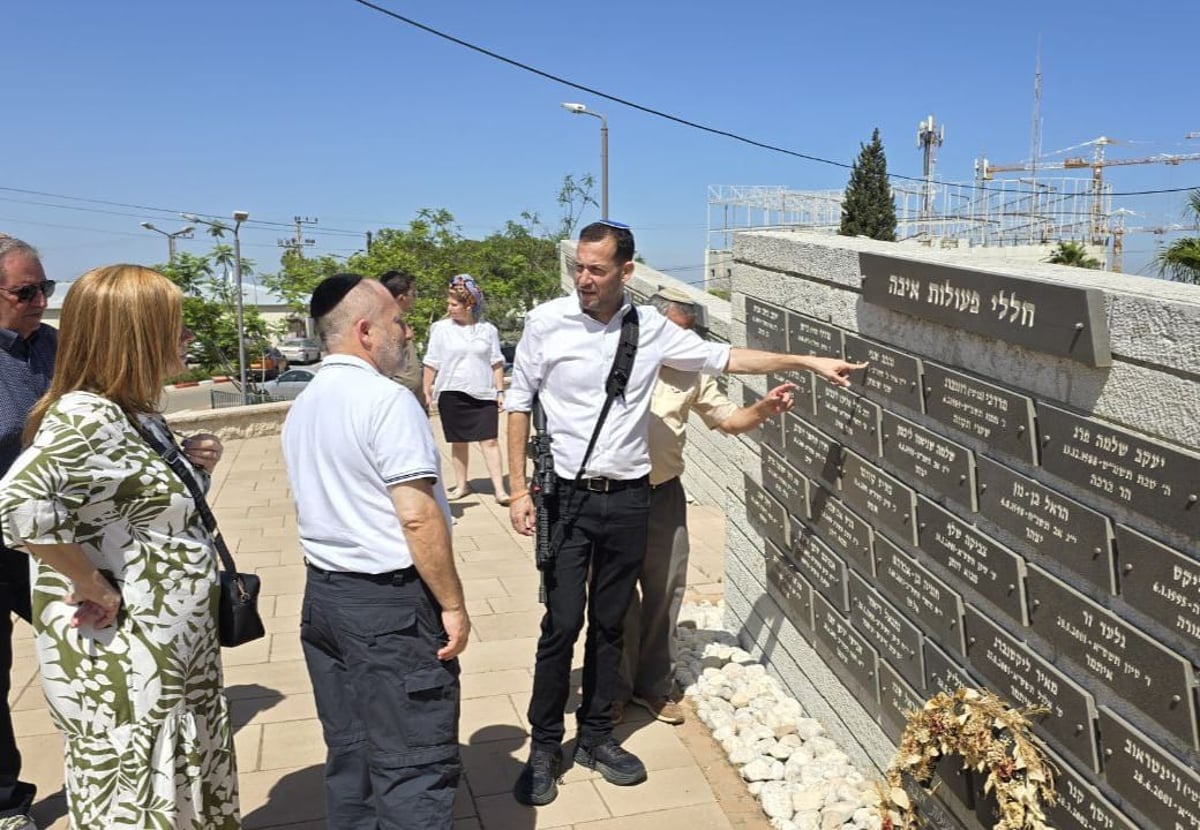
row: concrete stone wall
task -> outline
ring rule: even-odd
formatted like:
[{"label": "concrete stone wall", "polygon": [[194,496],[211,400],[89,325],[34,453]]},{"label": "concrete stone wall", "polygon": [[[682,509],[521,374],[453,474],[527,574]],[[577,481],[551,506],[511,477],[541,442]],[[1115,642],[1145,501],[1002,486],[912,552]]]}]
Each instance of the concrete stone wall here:
[{"label": "concrete stone wall", "polygon": [[[921,251],[860,239],[782,232],[750,232],[735,236],[731,343],[745,344],[750,301],[790,312],[921,360],[927,371],[940,365],[1028,400],[1042,415],[1033,426],[1038,448],[1055,446],[1046,426],[1055,409],[1066,411],[1079,442],[1115,440],[1114,458],[1125,458],[1122,440],[1166,458],[1139,468],[1153,483],[1154,502],[1104,494],[1102,480],[1116,474],[1101,450],[1090,457],[1095,476],[1056,469],[1044,448],[1024,461],[929,414],[925,403],[909,408],[860,382],[850,399],[856,416],[876,411],[900,416],[970,460],[972,497],[939,491],[887,453],[889,436],[876,419],[881,451],[856,453],[877,478],[873,493],[852,493],[847,471],[853,435],[820,415],[821,386],[799,429],[831,442],[837,481],[819,486],[820,472],[802,471],[801,444],[760,434],[724,444],[708,470],[727,497],[726,620],[858,761],[884,769],[894,754],[898,707],[963,682],[993,689],[1010,700],[1048,703],[1052,711],[1037,731],[1064,771],[1059,790],[1072,796],[1052,818],[1055,828],[1200,826],[1200,736],[1196,727],[1196,665],[1200,663],[1200,408],[1200,287],[1042,264],[1011,264],[949,251]],[[874,254],[1102,291],[1113,365],[1097,368],[864,302],[861,254]],[[764,480],[762,460],[769,444],[779,460],[819,498],[800,516],[785,506],[783,487]],[[895,484],[896,497],[913,504],[912,526],[898,527],[854,501],[878,499]],[[972,558],[1014,569],[1007,599],[963,566]],[[960,824],[990,827],[984,798],[944,796]],[[931,627],[932,614],[918,609],[921,593],[959,604],[948,629]],[[1091,557],[1072,558],[1081,533],[1104,527]],[[730,398],[765,391],[765,379],[745,378],[730,382]],[[938,554],[942,521],[965,541],[953,555]],[[812,569],[822,555],[841,570],[821,590]],[[846,528],[864,528],[870,551],[856,560]],[[1027,497],[1027,526],[1016,527],[1007,517]],[[1019,483],[1010,492],[995,484],[1000,473]],[[821,604],[823,590],[846,598]],[[785,583],[810,605],[788,599]],[[991,494],[977,487],[992,479]],[[844,517],[840,532],[830,517]]]},{"label": "concrete stone wall", "polygon": [[280,434],[284,420],[291,406],[291,401],[197,411],[168,415],[166,419],[173,429],[185,434],[205,432],[215,434],[224,442],[234,440]]}]

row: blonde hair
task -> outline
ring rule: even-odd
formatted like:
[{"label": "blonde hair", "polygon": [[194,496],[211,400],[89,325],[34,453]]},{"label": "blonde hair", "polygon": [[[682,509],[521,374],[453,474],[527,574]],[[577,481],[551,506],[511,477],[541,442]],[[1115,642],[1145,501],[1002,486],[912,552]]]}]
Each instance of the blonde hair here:
[{"label": "blonde hair", "polygon": [[164,380],[179,364],[179,341],[182,330],[182,291],[169,280],[151,269],[136,265],[118,264],[91,270],[73,283],[63,302],[55,372],[48,392],[33,406],[24,431],[25,442],[30,444],[50,406],[70,391],[89,391],[113,401],[129,416],[157,411]]}]

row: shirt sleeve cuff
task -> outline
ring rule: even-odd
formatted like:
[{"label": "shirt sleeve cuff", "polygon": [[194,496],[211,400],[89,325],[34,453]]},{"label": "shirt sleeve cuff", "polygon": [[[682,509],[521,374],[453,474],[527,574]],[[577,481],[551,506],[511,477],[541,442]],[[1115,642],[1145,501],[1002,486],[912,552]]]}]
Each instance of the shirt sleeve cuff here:
[{"label": "shirt sleeve cuff", "polygon": [[717,343],[710,343],[709,356],[704,368],[700,371],[705,374],[716,375],[724,373],[729,361],[731,347],[727,344]]}]

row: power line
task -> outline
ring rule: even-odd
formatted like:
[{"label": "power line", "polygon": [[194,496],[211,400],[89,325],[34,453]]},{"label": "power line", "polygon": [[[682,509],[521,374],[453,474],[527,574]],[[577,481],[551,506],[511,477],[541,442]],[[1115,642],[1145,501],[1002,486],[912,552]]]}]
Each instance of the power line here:
[{"label": "power line", "polygon": [[[766,150],[817,163],[848,170],[853,169],[853,165],[767,143],[730,131],[702,124],[616,96],[527,64],[434,28],[367,0],[351,0],[358,4],[425,32],[480,54],[551,81],[641,112],[694,129]],[[1110,196],[1135,196],[1183,192],[1196,189],[1200,186],[1114,193]],[[888,172],[888,178],[924,183],[923,178]],[[993,193],[991,188],[981,185],[962,185],[967,188]]]},{"label": "power line", "polygon": [[[5,186],[0,186],[0,191],[71,201],[127,208],[140,211],[171,215],[174,219],[182,213],[191,213],[216,220],[224,220],[221,215],[197,211],[178,210],[110,200],[76,196]],[[245,225],[291,229],[295,223],[255,219],[249,219]],[[333,228],[323,228],[315,233],[361,236],[363,232],[356,230]],[[35,202],[28,203],[74,210],[84,210],[83,208],[67,205],[57,205]],[[92,209],[95,213],[112,213],[114,212]],[[133,216],[141,214],[117,214],[113,215],[128,215]],[[18,201],[13,198],[5,201]]]}]

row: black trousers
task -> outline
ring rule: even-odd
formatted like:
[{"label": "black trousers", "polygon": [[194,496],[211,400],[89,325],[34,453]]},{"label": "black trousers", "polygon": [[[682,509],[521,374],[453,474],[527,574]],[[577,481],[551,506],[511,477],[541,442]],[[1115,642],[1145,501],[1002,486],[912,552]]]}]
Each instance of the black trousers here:
[{"label": "black trousers", "polygon": [[437,603],[413,570],[380,576],[320,572],[309,567],[301,615],[301,640],[327,748],[325,779],[328,826],[340,830],[450,830],[456,789],[462,769],[458,740],[460,700],[458,659],[440,663],[435,654],[447,639]]},{"label": "black trousers", "polygon": [[648,481],[643,480],[637,484],[611,493],[578,491],[562,485],[549,507],[551,527],[562,526],[564,530],[552,571],[547,574],[547,605],[537,649],[533,691],[528,713],[534,746],[557,751],[564,737],[564,710],[570,691],[570,671],[574,645],[583,626],[586,607],[588,627],[585,644],[582,705],[577,715],[581,745],[594,745],[612,733],[611,704],[620,695],[623,620],[645,555],[650,496]]},{"label": "black trousers", "polygon": [[29,574],[29,556],[0,546],[0,818],[28,813],[37,789],[31,784],[19,781],[22,759],[15,740],[9,704],[9,693],[11,688],[12,644],[12,614],[15,613],[28,622],[31,618],[31,598]]}]

